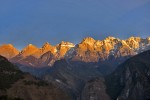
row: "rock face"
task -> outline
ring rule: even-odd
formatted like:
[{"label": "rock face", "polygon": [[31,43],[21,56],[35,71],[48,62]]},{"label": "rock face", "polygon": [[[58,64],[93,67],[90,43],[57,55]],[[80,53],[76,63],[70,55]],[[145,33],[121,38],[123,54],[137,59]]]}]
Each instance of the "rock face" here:
[{"label": "rock face", "polygon": [[74,44],[67,42],[62,42],[59,44],[55,46],[50,45],[48,42],[44,44],[41,48],[37,48],[37,47],[31,44],[30,44],[26,47],[16,56],[9,60],[11,61],[11,62],[20,64],[24,66],[35,67],[39,67],[52,66],[56,60],[58,60],[62,58],[64,58],[64,56],[69,49],[75,46],[74,45]]},{"label": "rock face", "polygon": [[35,46],[31,44],[30,44],[24,48],[20,53],[19,56],[21,56],[26,57],[31,55],[37,51],[38,51],[38,48]]},{"label": "rock face", "polygon": [[[150,84],[150,60],[149,62],[150,56],[150,51],[149,51],[142,53],[128,60],[124,63],[119,66],[113,73],[105,78],[105,81],[103,78],[95,79],[93,78],[98,77],[102,76],[97,74],[96,75],[96,71],[97,70],[93,71],[95,69],[87,69],[90,68],[89,64],[85,65],[80,62],[69,62],[66,60],[61,60],[56,62],[53,68],[54,68],[52,72],[45,76],[45,80],[51,81],[58,86],[62,88],[66,91],[69,91],[69,95],[72,95],[75,99],[79,94],[78,100],[95,100],[93,99],[102,100],[117,100],[115,99],[122,100],[149,100],[150,88],[149,90]],[[85,84],[84,88],[82,88],[84,83]],[[82,66],[84,67],[82,69],[81,65]],[[90,76],[95,76],[96,77],[92,77]],[[91,64],[92,66],[95,64]]]},{"label": "rock face", "polygon": [[[139,37],[130,37],[129,39],[125,40],[121,40],[113,37],[109,37],[104,40],[100,41],[99,40],[95,40],[92,38],[88,37],[88,38],[83,39],[83,41],[76,46],[70,53],[69,51],[68,58],[74,61],[94,62],[102,61],[107,60],[108,60],[113,57],[114,59],[122,57],[126,57],[135,55],[143,51],[140,49],[146,50],[144,49],[150,48],[150,46],[148,38],[147,39],[143,39]],[[66,57],[67,59],[67,56]]]},{"label": "rock face", "polygon": [[57,84],[70,92],[77,100],[149,100],[150,98],[150,51],[146,51],[144,52],[131,58],[119,66],[118,67],[113,73],[103,78],[94,68],[94,63],[91,64],[92,66],[89,64],[84,64],[81,62],[69,62],[66,60],[61,60],[56,62],[52,72],[47,74],[45,77],[45,80],[51,81],[52,79],[55,84]]},{"label": "rock face", "polygon": [[[103,77],[99,70],[99,66],[103,60],[104,63],[108,64],[107,59],[110,63],[109,67],[112,63],[110,61],[110,55],[108,56],[105,55],[104,58],[98,61],[97,63],[93,62],[87,62],[93,59],[91,55],[94,53],[97,55],[98,50],[93,49],[92,44],[101,45],[102,42],[89,38],[83,41],[80,46],[78,45],[74,47],[70,47],[68,43],[62,43],[56,46],[57,52],[56,54],[50,51],[46,52],[39,58],[34,57],[36,56],[29,55],[23,58],[26,62],[32,61],[36,62],[36,59],[39,64],[44,64],[48,65],[50,63],[49,61],[55,62],[52,68],[48,68],[49,70],[44,71],[43,77],[44,81],[38,79],[28,74],[26,74],[20,71],[5,58],[0,56],[0,99],[8,99],[12,98],[14,99],[35,100],[40,100],[44,98],[47,100],[149,100],[150,98],[150,50],[139,54],[129,59],[123,63],[119,65],[115,71],[109,75]],[[142,52],[139,50],[146,50],[142,48],[149,48],[149,38],[141,40],[138,38],[131,38],[127,44],[126,40],[122,40],[116,39],[114,43],[109,42],[111,45],[106,45],[108,51],[102,51],[103,53],[115,55],[111,59],[111,61],[119,61],[121,57],[132,54],[131,51],[136,52]],[[82,52],[85,56],[89,55],[90,58],[83,58],[81,54],[81,59],[74,59],[74,57],[78,57],[76,51]],[[116,38],[110,37],[104,41],[107,42]],[[132,46],[133,47],[129,46],[129,43],[136,45]],[[135,40],[140,41],[135,43]],[[71,57],[70,54],[75,54]],[[113,46],[113,45],[117,45],[119,47]],[[88,51],[91,53],[84,53]],[[133,43],[130,42],[134,39]],[[118,54],[119,51],[122,54]],[[99,54],[97,57],[101,57]],[[99,42],[98,44],[95,42]],[[137,45],[139,42],[139,46]],[[90,44],[90,48],[88,47]],[[60,58],[64,57],[64,59]],[[55,60],[60,59],[57,61]],[[94,48],[100,48],[99,47]]]},{"label": "rock face", "polygon": [[104,79],[102,78],[98,78],[100,79],[95,79],[94,81],[94,79],[87,82],[85,86],[84,87],[83,92],[82,90],[81,96],[79,100],[111,100],[106,92],[106,87],[104,83]]},{"label": "rock face", "polygon": [[110,75],[106,78],[106,81],[109,95],[110,95],[113,100],[145,100],[149,100],[150,98],[150,64],[150,51],[146,51],[128,60],[122,64]]},{"label": "rock face", "polygon": [[[10,61],[16,64],[35,68],[52,67],[54,63],[58,60],[63,59],[67,59],[67,61],[72,62],[78,62],[95,63],[98,68],[99,71],[104,74],[108,74],[112,72],[116,67],[127,59],[137,54],[150,49],[150,41],[149,37],[145,39],[143,39],[139,37],[131,37],[125,40],[123,40],[113,37],[107,37],[106,39],[102,40],[96,40],[90,37],[88,37],[84,39],[79,44],[75,45],[72,43],[63,41],[55,46],[50,45],[49,43],[45,43],[41,48],[37,48],[37,47],[31,44],[30,44],[21,51],[18,55],[14,56],[11,57]],[[3,55],[7,55],[7,51],[6,53],[5,51]]]},{"label": "rock face", "polygon": [[73,99],[67,92],[62,90],[62,89],[55,85],[50,82],[48,83],[42,80],[37,79],[31,75],[24,73],[17,69],[17,67],[12,64],[5,58],[1,56],[0,57],[0,99],[3,100],[38,100],[42,100],[44,97],[44,100],[73,100]]},{"label": "rock face", "polygon": [[19,50],[16,49],[13,45],[9,44],[5,44],[1,46],[0,47],[0,55],[1,55],[9,59],[13,58],[14,57],[19,54]]},{"label": "rock face", "polygon": [[32,55],[39,50],[37,47],[31,44],[30,44],[24,48],[20,53],[11,59],[10,60],[11,62],[20,64],[26,66],[32,66],[32,67],[36,66],[39,67],[36,65],[40,64],[40,60],[33,56]]},{"label": "rock face", "polygon": [[39,50],[35,52],[31,55],[37,58],[39,58],[44,54],[48,52],[51,52],[52,54],[56,54],[57,50],[56,47],[55,47],[51,45],[47,42],[39,49],[37,49]]},{"label": "rock face", "polygon": [[116,66],[117,66],[123,62],[127,59],[137,54],[146,50],[150,49],[149,39],[148,38],[144,39],[143,39],[139,37],[130,37],[129,39],[125,40],[121,40],[117,38],[111,37],[106,38],[106,39],[101,41],[99,40],[95,40],[92,38],[88,37],[88,38],[83,39],[83,41],[75,46],[75,47],[71,49],[66,53],[65,58],[66,59],[67,59],[70,61],[76,61],[89,62],[93,62],[97,64],[97,66],[101,73],[106,74],[104,75],[111,73],[114,69],[115,71]]},{"label": "rock face", "polygon": [[60,44],[56,45],[56,47],[58,51],[58,53],[60,57],[64,57],[66,53],[69,49],[74,47],[74,44],[67,42],[62,41]]},{"label": "rock face", "polygon": [[93,67],[93,64],[87,64],[86,62],[86,64],[82,62],[68,62],[67,60],[63,59],[56,61],[53,67],[52,67],[50,72],[45,73],[44,78],[45,80],[49,81],[53,80],[54,84],[58,84],[59,86],[63,88],[67,91],[71,91],[68,93],[70,93],[75,97],[73,98],[77,98],[78,95],[80,95],[83,86],[86,82],[87,81],[96,77],[100,77],[101,75],[98,70]]}]

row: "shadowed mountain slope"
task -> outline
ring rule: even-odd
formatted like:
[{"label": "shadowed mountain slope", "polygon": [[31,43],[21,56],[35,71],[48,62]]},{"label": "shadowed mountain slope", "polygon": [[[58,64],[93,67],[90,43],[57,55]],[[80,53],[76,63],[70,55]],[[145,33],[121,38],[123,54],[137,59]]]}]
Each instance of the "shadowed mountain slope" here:
[{"label": "shadowed mountain slope", "polygon": [[40,100],[44,99],[45,100],[74,100],[67,93],[60,88],[50,82],[48,84],[46,81],[40,80],[27,73],[24,73],[17,69],[17,67],[12,64],[5,58],[1,56],[0,57],[0,100]]},{"label": "shadowed mountain slope", "polygon": [[133,57],[126,61],[122,64],[110,75],[106,77],[106,81],[108,93],[112,98],[114,100],[149,100],[150,98],[150,50],[145,52],[144,52],[138,55]]}]

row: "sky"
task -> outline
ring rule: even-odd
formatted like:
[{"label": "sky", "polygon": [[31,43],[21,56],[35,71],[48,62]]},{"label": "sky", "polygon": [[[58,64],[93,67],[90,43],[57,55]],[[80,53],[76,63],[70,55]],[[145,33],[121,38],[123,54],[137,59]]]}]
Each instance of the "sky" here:
[{"label": "sky", "polygon": [[86,37],[92,37],[97,40],[102,40],[107,37],[110,36],[116,37],[122,39],[126,39],[132,36],[139,36],[144,38],[150,36],[150,0],[0,0],[0,44],[6,44],[10,43],[14,45],[14,46],[18,48],[22,48],[29,44],[33,44],[39,47],[46,42],[48,42],[54,46],[62,41],[68,41],[76,44],[77,43],[81,42],[82,39]]}]

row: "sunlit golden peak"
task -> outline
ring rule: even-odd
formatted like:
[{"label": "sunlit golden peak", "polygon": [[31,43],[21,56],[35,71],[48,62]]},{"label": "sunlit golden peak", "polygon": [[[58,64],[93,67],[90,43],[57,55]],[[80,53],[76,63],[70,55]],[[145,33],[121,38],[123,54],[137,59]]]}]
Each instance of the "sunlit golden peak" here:
[{"label": "sunlit golden peak", "polygon": [[112,40],[117,38],[110,36],[105,39],[111,39]]},{"label": "sunlit golden peak", "polygon": [[52,46],[47,42],[45,43],[44,44],[42,47],[43,48]]},{"label": "sunlit golden peak", "polygon": [[13,46],[12,44],[4,44],[2,46],[14,47]]},{"label": "sunlit golden peak", "polygon": [[68,46],[66,47],[70,46],[68,47],[74,47],[75,45],[73,43],[67,42],[62,41],[59,45],[62,46]]},{"label": "sunlit golden peak", "polygon": [[85,43],[90,45],[91,44],[95,43],[97,41],[91,37],[86,37],[88,38],[84,38],[81,43]]},{"label": "sunlit golden peak", "polygon": [[141,37],[136,37],[132,36],[127,39],[128,40],[134,40],[141,39]]},{"label": "sunlit golden peak", "polygon": [[145,38],[150,41],[150,37]]},{"label": "sunlit golden peak", "polygon": [[29,46],[34,46],[31,44],[29,44]]}]

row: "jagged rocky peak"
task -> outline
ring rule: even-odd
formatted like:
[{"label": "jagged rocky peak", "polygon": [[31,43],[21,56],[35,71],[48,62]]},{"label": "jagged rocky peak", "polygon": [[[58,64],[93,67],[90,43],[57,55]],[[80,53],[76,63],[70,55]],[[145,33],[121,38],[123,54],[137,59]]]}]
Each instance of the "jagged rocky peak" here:
[{"label": "jagged rocky peak", "polygon": [[121,40],[119,38],[115,38],[115,37],[110,36],[106,38],[105,41],[109,42],[114,45],[115,44],[119,43]]},{"label": "jagged rocky peak", "polygon": [[35,45],[31,44],[29,44],[29,45],[25,47],[22,51],[25,51],[34,49],[38,49]]},{"label": "jagged rocky peak", "polygon": [[67,42],[62,41],[59,45],[61,47],[75,47],[75,45],[73,43]]},{"label": "jagged rocky peak", "polygon": [[103,44],[103,42],[99,40],[98,39],[95,43],[96,46],[102,46]]},{"label": "jagged rocky peak", "polygon": [[125,40],[121,40],[121,44],[120,47],[127,47],[131,49],[130,47]]},{"label": "jagged rocky peak", "polygon": [[134,36],[130,37],[126,40],[132,40],[139,41],[143,38],[139,37],[135,37]]},{"label": "jagged rocky peak", "polygon": [[94,45],[96,51],[102,52],[108,54],[109,54],[110,50],[114,49],[116,44],[120,43],[121,40],[114,37],[110,37],[112,36],[105,38],[104,40],[100,41],[99,40],[97,41],[96,42]]},{"label": "jagged rocky peak", "polygon": [[20,53],[20,55],[24,56],[28,56],[34,53],[38,50],[38,48],[32,44],[30,44],[24,48]]},{"label": "jagged rocky peak", "polygon": [[101,41],[99,40],[94,40],[93,38],[89,37],[88,37],[84,39],[83,40],[79,45],[79,47],[84,47],[82,46],[86,47],[93,48],[97,51],[100,51],[98,50],[102,51],[102,49],[104,49],[108,50],[113,49],[115,44],[117,44],[120,40],[120,39],[113,37],[109,36],[111,37],[108,37],[105,39]]},{"label": "jagged rocky peak", "polygon": [[69,50],[74,47],[76,46],[72,43],[68,42],[66,42],[62,41],[60,44],[56,45],[57,51],[58,49],[59,58],[64,57],[64,56],[67,52]]},{"label": "jagged rocky peak", "polygon": [[42,48],[48,48],[53,47],[47,42],[43,44],[45,45],[42,46]]},{"label": "jagged rocky peak", "polygon": [[117,39],[117,38],[110,36],[104,39],[107,40],[112,41],[116,39]]},{"label": "jagged rocky peak", "polygon": [[80,52],[81,51],[89,51],[87,50],[92,51],[94,51],[94,45],[96,48],[95,43],[97,45],[101,44],[99,42],[99,44],[95,42],[98,42],[94,39],[90,37],[86,37],[88,38],[84,38],[81,43],[78,44],[76,49]]},{"label": "jagged rocky peak", "polygon": [[[41,58],[42,55],[46,53],[46,55],[48,55],[47,52],[49,52],[53,54],[53,56],[49,55],[53,62],[62,58],[67,58],[67,57],[73,61],[77,61],[94,62],[98,62],[100,58],[101,61],[108,59],[120,59],[123,57],[129,57],[135,55],[139,53],[150,49],[150,37],[143,39],[139,37],[131,37],[125,40],[123,40],[110,36],[102,40],[96,40],[90,37],[84,38],[79,44],[75,45],[72,43],[63,41],[55,46],[50,45],[47,41],[41,48],[37,48],[37,47],[31,44],[30,44],[25,48],[23,49],[18,57],[16,61],[21,57],[25,58],[28,56],[33,56],[36,58]],[[19,56],[22,55],[24,56]]]},{"label": "jagged rocky peak", "polygon": [[45,53],[49,51],[53,53],[54,55],[57,51],[56,47],[53,46],[47,42],[42,46],[42,48],[41,49],[43,53]]},{"label": "jagged rocky peak", "polygon": [[103,40],[104,45],[105,44],[110,43],[114,40],[114,36],[113,38],[109,37],[107,37],[107,38]]},{"label": "jagged rocky peak", "polygon": [[19,50],[18,50],[11,44],[2,44],[4,45],[0,46],[0,55],[1,55],[7,58],[8,59],[9,59],[17,55],[18,53],[19,55]]},{"label": "jagged rocky peak", "polygon": [[85,43],[86,44],[92,45],[97,41],[91,37],[86,37],[88,38],[84,38],[81,43],[81,44]]},{"label": "jagged rocky peak", "polygon": [[147,44],[150,44],[150,37],[147,37],[146,40]]},{"label": "jagged rocky peak", "polygon": [[145,38],[150,41],[150,37]]},{"label": "jagged rocky peak", "polygon": [[51,45],[47,42],[45,43],[44,43],[42,47],[33,53],[32,56],[37,57],[35,58],[40,58],[43,54],[47,52],[52,52],[50,53],[55,54],[57,51],[56,47],[55,47]]},{"label": "jagged rocky peak", "polygon": [[68,42],[66,42],[62,41],[62,42],[56,45],[56,47],[58,50],[71,48],[76,46],[72,43]]},{"label": "jagged rocky peak", "polygon": [[116,45],[114,46],[116,46],[114,50],[113,51],[113,56],[116,58],[121,57],[125,57],[132,56],[136,54],[133,48],[130,47],[128,43],[124,40],[120,40],[122,41]]},{"label": "jagged rocky peak", "polygon": [[139,48],[140,44],[142,39],[139,37],[132,37],[128,38],[127,40],[125,40],[128,45],[133,49],[135,49]]}]

